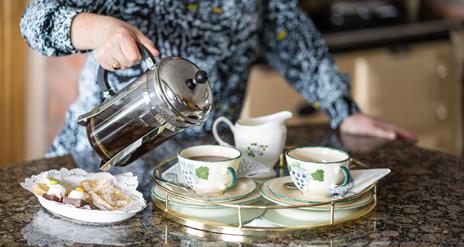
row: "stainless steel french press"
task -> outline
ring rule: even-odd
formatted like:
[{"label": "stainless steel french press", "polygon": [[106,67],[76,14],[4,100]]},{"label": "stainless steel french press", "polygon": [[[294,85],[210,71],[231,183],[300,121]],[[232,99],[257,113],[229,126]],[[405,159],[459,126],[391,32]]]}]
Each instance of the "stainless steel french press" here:
[{"label": "stainless steel french press", "polygon": [[101,170],[107,170],[114,166],[123,166],[128,164],[159,145],[176,134],[193,125],[198,125],[204,122],[208,116],[212,103],[212,94],[206,71],[201,70],[193,63],[185,58],[177,57],[165,57],[157,61],[144,45],[138,44],[139,49],[148,68],[144,73],[123,89],[116,93],[111,88],[107,79],[108,71],[99,66],[97,79],[103,93],[103,102],[88,113],[78,117],[78,123],[85,126],[90,144],[94,150],[102,159]]}]

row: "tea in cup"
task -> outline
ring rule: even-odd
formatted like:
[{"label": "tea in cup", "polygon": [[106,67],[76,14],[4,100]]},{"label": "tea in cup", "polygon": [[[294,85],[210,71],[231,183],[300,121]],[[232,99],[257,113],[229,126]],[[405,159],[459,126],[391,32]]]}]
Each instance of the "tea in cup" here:
[{"label": "tea in cup", "polygon": [[307,146],[305,147],[298,147],[286,151],[286,159],[290,175],[296,187],[306,196],[316,199],[325,199],[330,197],[332,190],[339,186],[344,186],[348,185],[351,179],[349,168],[350,157],[346,152],[336,149],[325,147],[316,147]]},{"label": "tea in cup", "polygon": [[194,190],[198,194],[213,194],[222,193],[226,190],[235,186],[237,179],[237,173],[241,157],[241,152],[233,147],[214,145],[199,145],[182,149],[177,155],[182,174],[185,176],[188,186]]}]

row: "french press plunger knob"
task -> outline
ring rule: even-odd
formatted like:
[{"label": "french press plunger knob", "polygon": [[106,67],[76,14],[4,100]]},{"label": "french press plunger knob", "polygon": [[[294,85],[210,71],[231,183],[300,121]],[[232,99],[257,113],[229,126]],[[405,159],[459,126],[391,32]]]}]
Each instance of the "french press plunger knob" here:
[{"label": "french press plunger knob", "polygon": [[195,89],[197,83],[202,84],[206,83],[208,81],[208,77],[206,72],[201,70],[198,70],[195,75],[193,80],[191,79],[186,80],[186,84],[188,88],[192,90]]}]

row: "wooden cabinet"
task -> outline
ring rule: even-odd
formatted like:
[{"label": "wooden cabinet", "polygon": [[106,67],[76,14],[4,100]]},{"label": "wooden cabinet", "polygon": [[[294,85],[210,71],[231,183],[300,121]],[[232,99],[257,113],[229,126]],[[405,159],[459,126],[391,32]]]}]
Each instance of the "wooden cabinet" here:
[{"label": "wooden cabinet", "polygon": [[0,165],[24,161],[25,141],[25,103],[26,99],[25,90],[25,44],[19,33],[19,20],[25,7],[26,1],[14,0],[4,0],[0,2]]},{"label": "wooden cabinet", "polygon": [[431,43],[413,45],[400,52],[392,52],[386,49],[379,49],[366,52],[354,59],[355,67],[354,75],[353,94],[359,105],[367,114],[381,117],[400,126],[414,131],[419,137],[419,145],[456,154],[462,152],[462,94],[461,67],[456,59],[456,49],[448,42],[435,42]]},{"label": "wooden cabinet", "polygon": [[[441,41],[411,44],[399,50],[393,50],[386,48],[371,49],[339,54],[334,57],[341,71],[350,74],[353,80],[352,93],[359,106],[365,113],[385,119],[395,124],[413,131],[418,135],[420,146],[455,154],[461,154],[463,149],[463,125],[462,114],[463,110],[462,87],[462,44],[462,34],[456,34],[457,42]],[[269,113],[278,110],[287,109],[295,112],[306,101],[290,88],[282,77],[278,76],[276,72],[263,71],[262,67],[256,67],[250,77],[247,100],[243,112],[243,116],[255,116]],[[319,115],[311,117],[294,119],[290,124],[300,123],[322,122],[324,118]]]}]

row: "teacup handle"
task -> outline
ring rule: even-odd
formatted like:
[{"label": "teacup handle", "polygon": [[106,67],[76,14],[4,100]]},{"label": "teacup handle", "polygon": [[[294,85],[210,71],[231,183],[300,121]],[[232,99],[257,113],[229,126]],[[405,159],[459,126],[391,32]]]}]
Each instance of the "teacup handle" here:
[{"label": "teacup handle", "polygon": [[349,184],[351,180],[351,176],[350,172],[348,168],[344,166],[340,166],[339,168],[341,172],[342,172],[344,176],[344,180],[343,180],[342,184],[341,184],[336,187],[345,186]]},{"label": "teacup handle", "polygon": [[226,186],[226,190],[235,186],[237,182],[237,175],[235,171],[232,167],[227,167],[226,170],[227,173],[230,177],[230,181]]},{"label": "teacup handle", "polygon": [[224,146],[228,146],[232,147],[232,145],[228,143],[221,139],[218,133],[217,128],[218,124],[222,122],[224,122],[231,130],[234,135],[234,127],[231,121],[228,119],[224,117],[219,117],[214,121],[212,131],[213,131],[213,135],[215,139],[219,144]]}]

